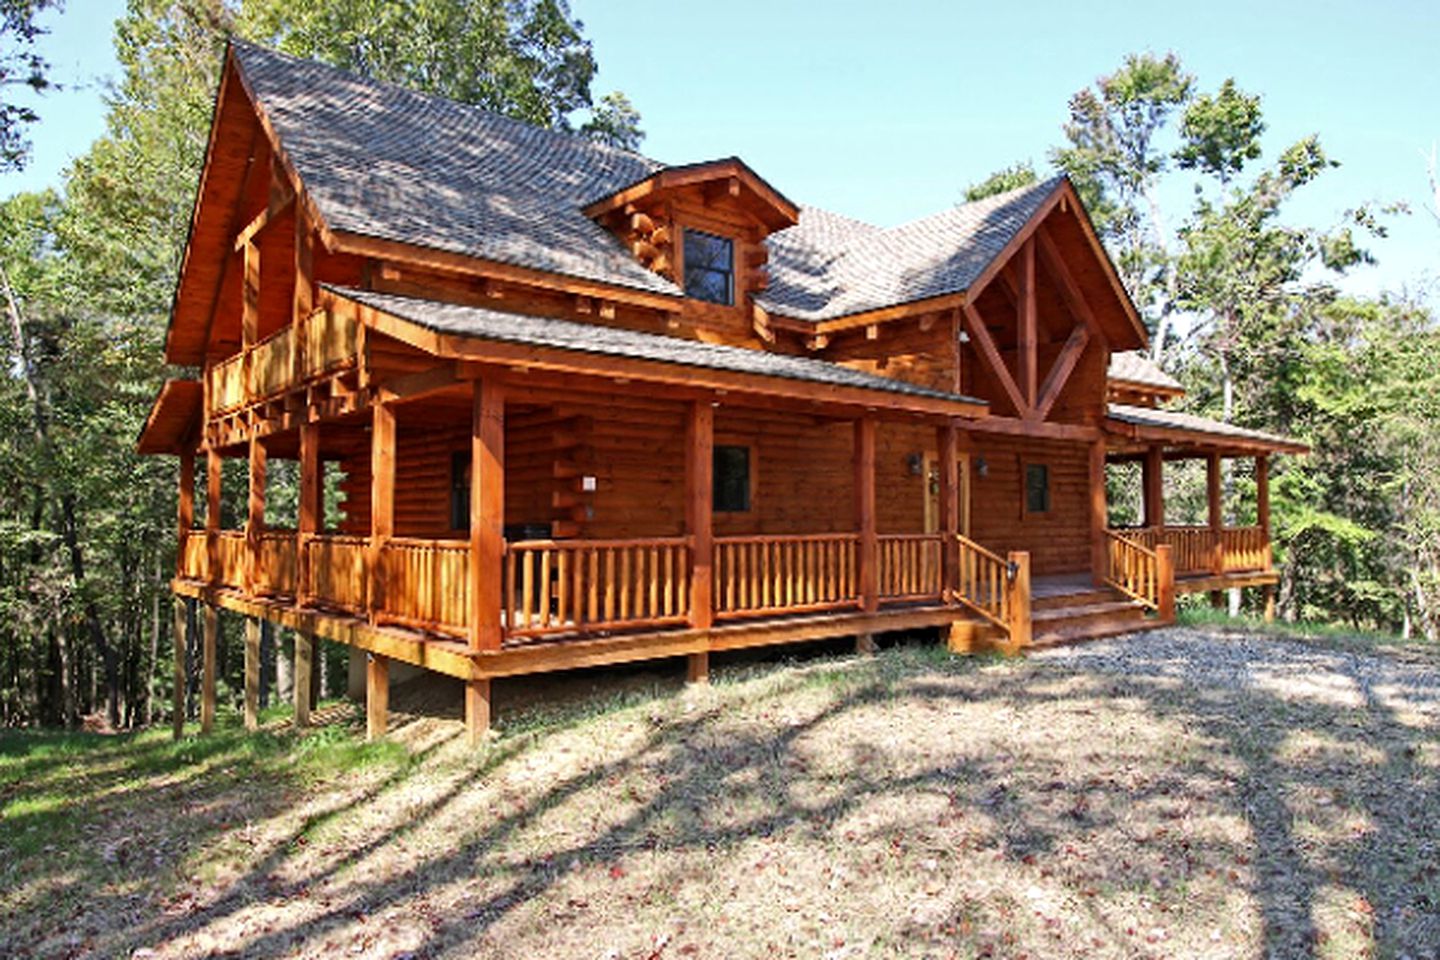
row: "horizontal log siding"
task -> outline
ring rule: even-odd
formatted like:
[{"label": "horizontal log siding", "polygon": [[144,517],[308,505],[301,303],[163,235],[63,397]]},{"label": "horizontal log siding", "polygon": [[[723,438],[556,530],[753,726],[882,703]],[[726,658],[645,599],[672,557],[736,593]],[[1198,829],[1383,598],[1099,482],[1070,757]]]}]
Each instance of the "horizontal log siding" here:
[{"label": "horizontal log siding", "polygon": [[[1088,515],[1088,451],[1085,444],[1013,438],[976,437],[973,457],[986,459],[989,475],[982,477],[973,472],[971,516],[971,539],[999,553],[1015,550],[1030,551],[1034,575],[1089,571],[1091,542]],[[1023,514],[1023,462],[1047,464],[1050,471],[1051,509],[1047,514]]]}]

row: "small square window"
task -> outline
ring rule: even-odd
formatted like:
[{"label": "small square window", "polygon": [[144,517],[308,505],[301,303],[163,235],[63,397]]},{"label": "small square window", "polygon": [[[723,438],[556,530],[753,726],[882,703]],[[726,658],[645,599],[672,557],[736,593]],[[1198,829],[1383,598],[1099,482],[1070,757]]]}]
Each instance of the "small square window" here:
[{"label": "small square window", "polygon": [[451,458],[450,510],[450,525],[452,530],[468,532],[470,515],[470,455],[468,451],[454,451]]},{"label": "small square window", "polygon": [[1048,466],[1041,464],[1027,464],[1025,470],[1025,496],[1027,513],[1047,513],[1050,509],[1050,483]]},{"label": "small square window", "polygon": [[751,509],[750,448],[746,446],[724,446],[718,445],[713,448],[713,511],[743,513]]},{"label": "small square window", "polygon": [[684,288],[687,296],[712,303],[728,306],[734,303],[734,270],[733,243],[730,239],[686,228],[683,233]]}]

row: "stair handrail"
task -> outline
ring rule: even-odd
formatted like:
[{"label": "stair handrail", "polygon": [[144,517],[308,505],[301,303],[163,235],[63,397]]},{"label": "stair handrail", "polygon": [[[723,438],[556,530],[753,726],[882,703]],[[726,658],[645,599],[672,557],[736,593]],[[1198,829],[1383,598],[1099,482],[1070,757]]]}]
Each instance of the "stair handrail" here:
[{"label": "stair handrail", "polygon": [[1112,530],[1106,530],[1107,541],[1105,583],[1149,609],[1157,612],[1161,610],[1163,576],[1159,552],[1148,548],[1134,540],[1120,535]]},{"label": "stair handrail", "polygon": [[[1017,571],[1014,563],[963,535],[955,534],[959,549],[960,574],[956,579],[954,599],[992,624],[1010,633],[1011,621],[1008,606],[1008,592],[1004,587],[1014,580]],[[983,583],[998,585],[999,589],[990,589],[988,599],[981,596],[978,587]],[[992,569],[991,577],[982,577],[978,573],[982,566]],[[974,558],[975,564],[967,563],[967,554]],[[992,576],[997,568],[1000,573],[1000,578]],[[966,576],[968,570],[973,574]]]}]

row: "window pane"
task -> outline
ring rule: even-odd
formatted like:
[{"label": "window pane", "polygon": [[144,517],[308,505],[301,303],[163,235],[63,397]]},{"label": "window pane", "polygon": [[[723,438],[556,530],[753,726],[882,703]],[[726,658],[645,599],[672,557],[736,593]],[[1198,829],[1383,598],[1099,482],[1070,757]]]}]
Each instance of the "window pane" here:
[{"label": "window pane", "polygon": [[745,446],[717,446],[713,450],[714,477],[713,482],[713,509],[717,512],[747,512],[750,508],[750,479],[749,448]]},{"label": "window pane", "polygon": [[684,232],[684,285],[687,296],[723,305],[733,304],[733,245],[731,240],[686,228]]},{"label": "window pane", "polygon": [[1029,464],[1026,468],[1026,510],[1030,513],[1044,513],[1050,510],[1050,499],[1048,466],[1040,464]]}]

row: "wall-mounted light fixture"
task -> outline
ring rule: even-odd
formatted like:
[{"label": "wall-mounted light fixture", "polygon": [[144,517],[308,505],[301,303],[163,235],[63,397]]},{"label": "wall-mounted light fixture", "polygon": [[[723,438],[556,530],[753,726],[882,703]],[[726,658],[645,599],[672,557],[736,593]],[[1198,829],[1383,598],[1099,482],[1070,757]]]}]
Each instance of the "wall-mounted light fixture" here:
[{"label": "wall-mounted light fixture", "polygon": [[988,461],[983,457],[978,457],[975,462],[976,475],[982,478],[988,476]]},{"label": "wall-mounted light fixture", "polygon": [[911,476],[919,476],[922,474],[924,465],[924,455],[917,451],[906,456],[906,464],[908,471]]}]

